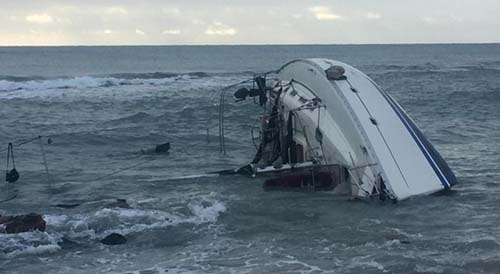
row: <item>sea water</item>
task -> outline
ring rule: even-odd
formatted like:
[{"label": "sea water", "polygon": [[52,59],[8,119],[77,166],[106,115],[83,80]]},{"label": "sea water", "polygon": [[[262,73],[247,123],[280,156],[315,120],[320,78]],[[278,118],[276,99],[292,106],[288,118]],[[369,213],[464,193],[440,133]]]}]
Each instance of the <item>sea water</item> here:
[{"label": "sea water", "polygon": [[[4,168],[7,144],[42,137],[14,149],[16,167],[22,177],[14,184],[0,183],[0,216],[34,212],[43,214],[47,224],[47,231],[0,235],[0,273],[7,273],[419,273],[498,273],[500,266],[500,44],[478,45],[359,45],[221,46],[109,47],[0,47],[0,165]],[[259,107],[249,101],[236,103],[229,95],[226,99],[225,124],[226,155],[220,153],[218,124],[219,96],[222,87],[251,78],[254,74],[275,70],[290,60],[312,57],[332,58],[353,65],[370,76],[404,107],[456,173],[459,183],[450,195],[416,197],[399,203],[357,202],[325,192],[265,192],[260,178],[203,176],[207,172],[236,167],[248,163],[256,151],[249,132],[258,127]],[[113,232],[125,235],[128,243],[118,246],[105,246],[98,241]],[[172,143],[169,154],[143,153],[166,141]],[[126,199],[131,208],[113,207],[115,199]]]}]

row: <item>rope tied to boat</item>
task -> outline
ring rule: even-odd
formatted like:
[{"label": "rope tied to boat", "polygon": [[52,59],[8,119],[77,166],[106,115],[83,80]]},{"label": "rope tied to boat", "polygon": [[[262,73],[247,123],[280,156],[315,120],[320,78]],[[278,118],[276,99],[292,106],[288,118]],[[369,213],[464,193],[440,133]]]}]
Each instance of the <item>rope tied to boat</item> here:
[{"label": "rope tied to boat", "polygon": [[[18,143],[9,142],[7,149],[1,150],[0,153],[7,151],[7,158],[6,173],[5,180],[9,183],[15,183],[20,177],[20,175],[16,168],[13,147],[20,147],[27,144],[38,140],[41,148],[43,158],[43,162],[45,166],[45,170],[47,175],[47,180],[50,182],[48,167],[42,140],[43,136],[40,135],[26,140],[19,141]],[[49,136],[46,144],[52,144],[52,140]],[[12,169],[10,169],[11,161],[12,163]]]}]

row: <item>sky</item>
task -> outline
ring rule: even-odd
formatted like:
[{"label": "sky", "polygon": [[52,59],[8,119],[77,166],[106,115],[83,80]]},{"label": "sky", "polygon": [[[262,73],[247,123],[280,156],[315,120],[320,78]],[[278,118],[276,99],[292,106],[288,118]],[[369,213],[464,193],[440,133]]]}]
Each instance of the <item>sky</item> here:
[{"label": "sky", "polygon": [[216,44],[352,44],[407,43],[471,43],[500,42],[500,0],[421,0],[417,1],[395,0],[338,0],[322,1],[290,0],[286,1],[258,0],[213,0],[209,1],[193,0],[147,0],[139,1],[87,0],[83,1],[67,0],[0,0],[0,46],[41,45],[193,45]]}]

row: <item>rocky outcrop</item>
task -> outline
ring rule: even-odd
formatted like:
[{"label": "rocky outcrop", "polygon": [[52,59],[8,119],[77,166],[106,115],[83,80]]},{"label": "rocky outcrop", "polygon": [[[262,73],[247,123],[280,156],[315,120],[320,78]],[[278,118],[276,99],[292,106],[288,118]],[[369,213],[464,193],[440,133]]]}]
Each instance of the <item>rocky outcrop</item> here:
[{"label": "rocky outcrop", "polygon": [[101,240],[101,244],[102,243],[106,245],[115,245],[124,244],[128,241],[127,240],[123,235],[116,233],[112,233]]},{"label": "rocky outcrop", "polygon": [[42,215],[33,213],[24,215],[8,216],[0,216],[0,232],[11,234],[14,233],[18,233],[32,231],[37,230],[41,231],[45,231],[46,227],[46,223]]}]

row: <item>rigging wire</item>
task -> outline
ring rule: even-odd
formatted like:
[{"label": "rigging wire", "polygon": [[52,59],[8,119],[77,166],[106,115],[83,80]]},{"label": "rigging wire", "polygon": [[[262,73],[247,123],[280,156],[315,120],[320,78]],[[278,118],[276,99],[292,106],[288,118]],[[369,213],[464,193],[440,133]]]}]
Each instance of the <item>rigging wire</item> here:
[{"label": "rigging wire", "polygon": [[52,187],[49,171],[48,165],[47,163],[45,151],[42,140],[41,138],[37,138],[39,139],[39,143],[43,159],[43,161],[47,178],[47,182],[48,182],[49,189],[53,188]]},{"label": "rigging wire", "polygon": [[220,141],[221,151],[224,155],[226,154],[225,141],[224,125],[225,97],[225,91],[228,89],[223,89],[221,92],[220,99],[220,103],[219,130],[219,135]]},{"label": "rigging wire", "polygon": [[93,181],[97,181],[120,173],[125,171],[130,170],[136,167],[152,162],[157,160],[160,158],[155,158],[147,160],[146,160],[129,166],[116,170],[112,172],[98,177],[93,179]]},{"label": "rigging wire", "polygon": [[[51,136],[43,136],[39,135],[39,136],[31,138],[26,140],[21,140],[17,142],[19,143],[11,143],[12,145],[12,147],[19,147],[24,145],[35,141],[44,137],[47,137],[50,141],[48,142],[51,142]],[[5,149],[0,150],[0,154],[1,153],[5,152],[10,149],[9,148]]]}]

